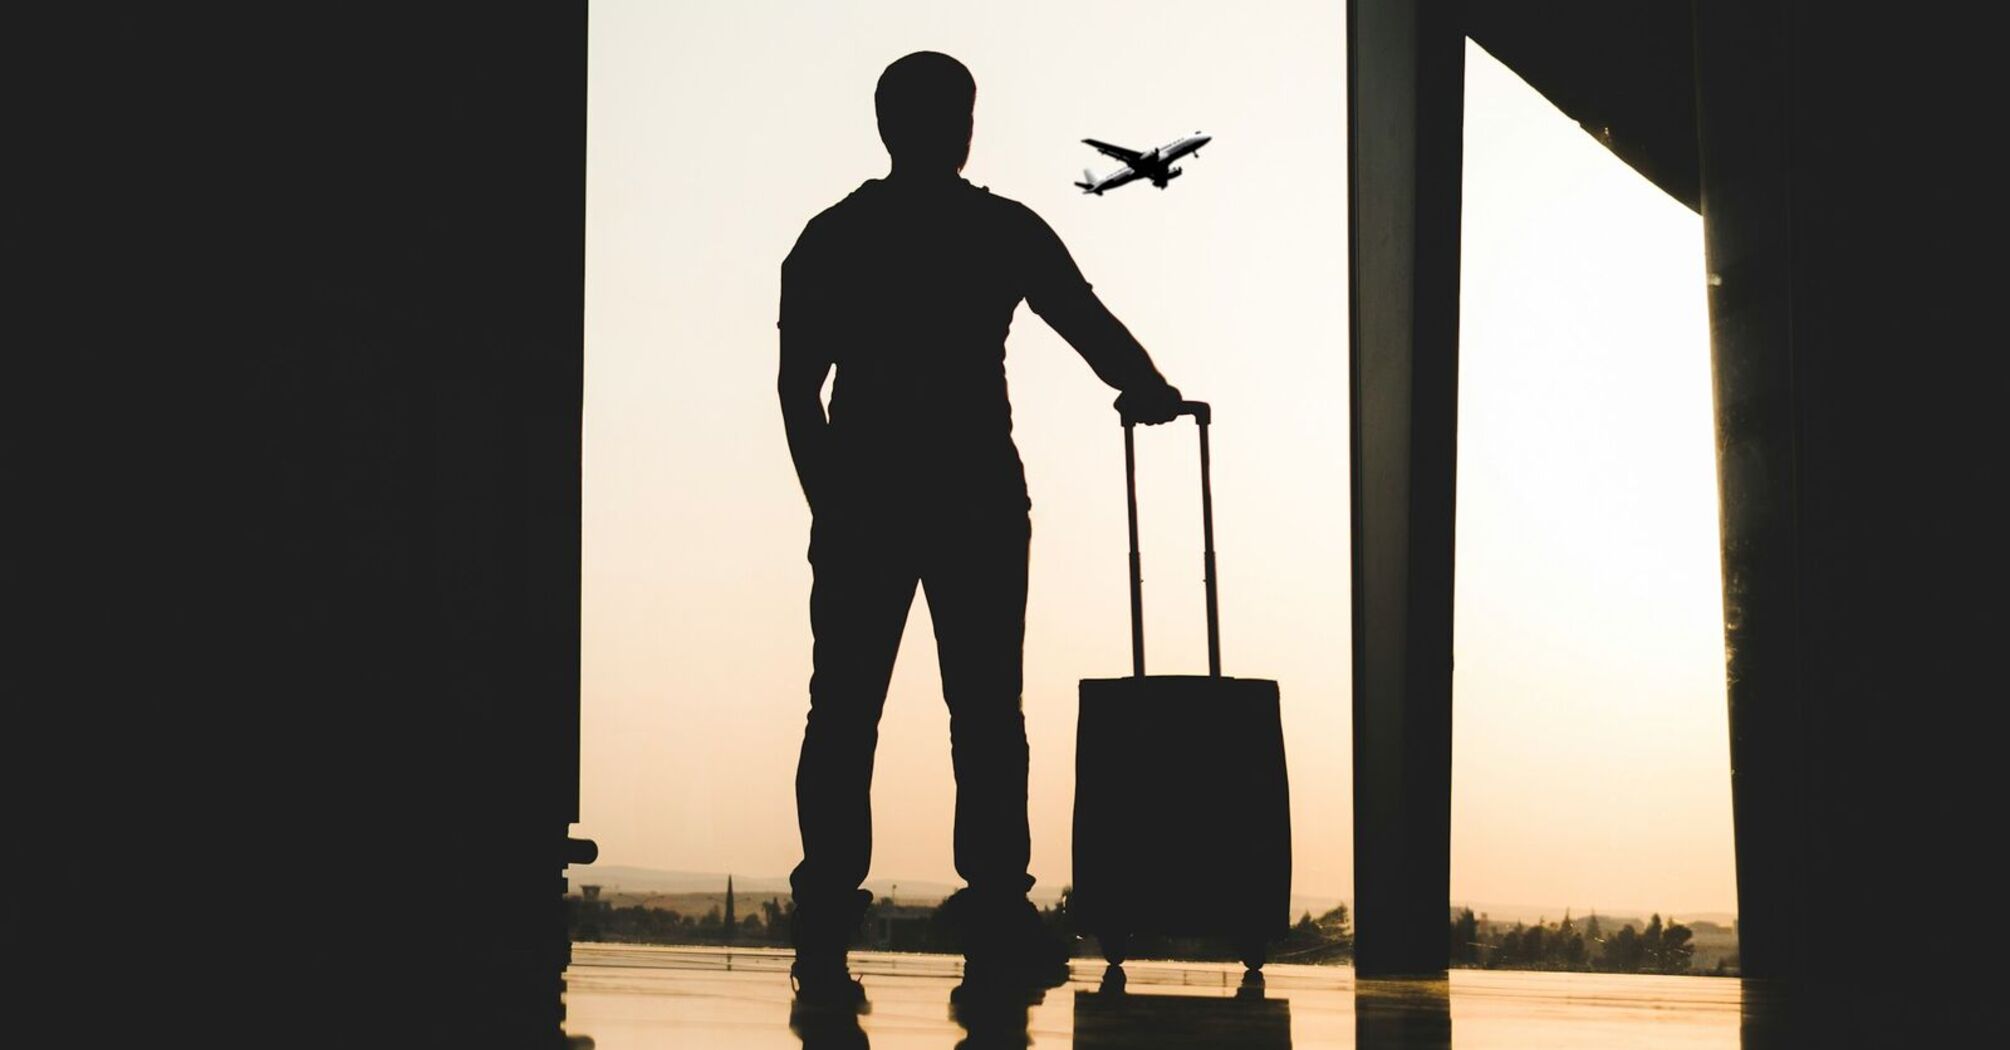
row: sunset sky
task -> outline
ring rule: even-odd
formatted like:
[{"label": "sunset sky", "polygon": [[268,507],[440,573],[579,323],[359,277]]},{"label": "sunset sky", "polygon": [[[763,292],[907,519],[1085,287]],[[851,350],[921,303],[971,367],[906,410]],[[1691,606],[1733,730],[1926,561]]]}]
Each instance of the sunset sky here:
[{"label": "sunset sky", "polygon": [[[872,85],[887,62],[915,49],[945,50],[971,67],[979,86],[969,180],[1034,208],[1058,231],[1099,293],[1188,396],[1211,400],[1225,671],[1280,680],[1293,801],[1297,893],[1351,897],[1344,3],[1264,4],[1262,19],[1220,3],[595,3],[591,10],[585,427],[582,824],[607,863],[780,877],[799,859],[792,790],[809,680],[807,511],[794,480],[774,395],[779,264],[807,218],[888,167],[873,121]],[[1457,901],[1693,912],[1735,910],[1701,221],[1628,169],[1485,53],[1469,46],[1459,482],[1452,892]],[[1048,890],[1068,881],[1076,681],[1128,670],[1121,442],[1109,391],[1042,321],[1022,308],[1007,346],[1017,434],[1035,504],[1025,706],[1033,756],[1033,872]],[[882,728],[875,796],[875,877],[952,882],[948,732],[924,601],[917,595]],[[1154,671],[1204,671],[1194,435],[1181,425],[1140,434],[1148,634]],[[1086,136],[1146,149],[1200,129],[1216,139],[1165,192],[1142,184],[1087,198],[1070,181],[1115,166],[1078,141]]]}]

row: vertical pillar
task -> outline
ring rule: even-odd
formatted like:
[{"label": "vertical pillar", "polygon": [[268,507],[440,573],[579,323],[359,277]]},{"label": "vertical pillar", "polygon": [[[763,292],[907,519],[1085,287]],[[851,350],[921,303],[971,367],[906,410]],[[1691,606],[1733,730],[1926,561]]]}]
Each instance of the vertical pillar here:
[{"label": "vertical pillar", "polygon": [[1779,977],[1797,970],[1806,818],[1801,790],[1798,578],[1792,332],[1789,241],[1791,208],[1786,136],[1786,23],[1776,5],[1705,1],[1695,4],[1698,59],[1697,86],[1706,258],[1709,280],[1729,718],[1741,966],[1747,977]]},{"label": "vertical pillar", "polygon": [[1436,973],[1447,967],[1451,746],[1451,681],[1464,38],[1456,5],[1442,0],[1349,0],[1348,16],[1350,236],[1354,813],[1357,967],[1364,976]]}]

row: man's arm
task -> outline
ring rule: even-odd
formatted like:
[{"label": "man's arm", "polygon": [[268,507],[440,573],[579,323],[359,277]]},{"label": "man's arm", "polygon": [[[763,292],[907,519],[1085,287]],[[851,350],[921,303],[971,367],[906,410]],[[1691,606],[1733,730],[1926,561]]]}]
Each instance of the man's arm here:
[{"label": "man's arm", "polygon": [[1172,420],[1181,400],[1178,390],[1165,381],[1140,343],[1098,298],[1054,230],[1029,210],[1028,242],[1025,259],[1026,298],[1030,306],[1079,353],[1102,380],[1122,393],[1116,405],[1126,416],[1147,424]]},{"label": "man's arm", "polygon": [[814,513],[829,477],[829,424],[821,398],[821,389],[835,362],[828,342],[832,335],[830,312],[825,308],[830,290],[822,286],[814,268],[803,265],[803,243],[783,262],[780,328],[780,360],[777,387],[789,449],[803,493]]}]

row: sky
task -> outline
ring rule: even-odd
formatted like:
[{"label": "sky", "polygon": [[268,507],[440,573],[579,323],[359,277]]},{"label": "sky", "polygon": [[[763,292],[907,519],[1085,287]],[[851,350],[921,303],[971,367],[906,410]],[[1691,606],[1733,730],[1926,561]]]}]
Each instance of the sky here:
[{"label": "sky", "polygon": [[[1275,3],[1258,19],[1216,3],[602,3],[590,9],[581,832],[600,842],[603,863],[779,877],[799,859],[792,786],[810,674],[808,524],[774,401],[779,264],[808,218],[888,167],[873,121],[872,87],[887,62],[916,49],[944,50],[969,65],[979,86],[968,180],[1025,203],[1053,225],[1101,296],[1188,396],[1210,400],[1225,673],[1279,680],[1292,794],[1296,893],[1351,897],[1351,840],[1344,3]],[[1469,47],[1463,264],[1452,885],[1455,900],[1691,913],[1735,910],[1701,221],[1620,163],[1484,52]],[[1024,700],[1032,757],[1033,873],[1048,890],[1068,882],[1076,680],[1125,674],[1129,661],[1121,437],[1106,389],[1065,343],[1022,307],[1007,345],[1015,428],[1035,506]],[[875,878],[953,883],[948,731],[924,599],[917,595],[883,721],[875,788]],[[1140,496],[1152,671],[1204,672],[1197,473],[1190,425],[1140,431]],[[1082,137],[1147,148],[1199,130],[1216,138],[1166,191],[1138,184],[1094,198],[1070,186],[1084,168],[1113,169]]]}]

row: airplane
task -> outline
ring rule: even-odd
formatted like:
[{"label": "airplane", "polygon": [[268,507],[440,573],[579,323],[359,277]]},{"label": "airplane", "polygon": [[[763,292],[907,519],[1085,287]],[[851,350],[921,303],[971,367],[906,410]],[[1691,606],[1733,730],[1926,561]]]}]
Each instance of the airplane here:
[{"label": "airplane", "polygon": [[1139,179],[1146,179],[1162,191],[1170,180],[1181,175],[1181,169],[1172,166],[1173,162],[1190,154],[1198,158],[1200,148],[1210,143],[1212,137],[1197,131],[1192,135],[1186,136],[1150,151],[1139,152],[1093,139],[1081,140],[1102,153],[1124,163],[1124,167],[1100,180],[1085,167],[1082,181],[1073,183],[1085,193],[1099,195],[1106,191]]}]

